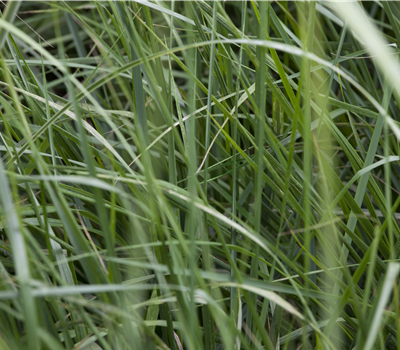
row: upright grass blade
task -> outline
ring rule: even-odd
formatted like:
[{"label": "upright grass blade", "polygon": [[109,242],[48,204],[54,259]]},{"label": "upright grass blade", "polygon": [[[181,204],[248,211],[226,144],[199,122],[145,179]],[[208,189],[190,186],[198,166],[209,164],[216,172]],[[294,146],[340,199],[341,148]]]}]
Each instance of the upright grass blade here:
[{"label": "upright grass blade", "polygon": [[[237,192],[238,188],[237,177],[237,150],[233,146],[232,153],[233,162],[232,167],[233,171],[232,176],[232,215],[234,221],[237,214]],[[238,120],[239,98],[240,79],[237,78],[236,82],[235,109],[235,119],[233,125],[233,139],[235,143],[238,143],[238,130],[237,126]],[[231,290],[231,302],[230,306],[231,316],[235,319],[236,314],[239,320],[238,310],[240,309],[240,300],[238,305],[236,294],[236,289],[233,287]],[[244,32],[246,27],[246,21],[247,1],[243,0],[241,8],[241,20],[242,32]],[[243,47],[241,47],[239,55],[238,64],[237,77],[241,77],[242,73]],[[231,246],[236,246],[237,242],[236,229],[232,228]],[[232,252],[232,261],[236,266],[237,260],[237,253],[234,249]],[[231,275],[234,275],[234,271],[231,267]],[[238,323],[238,327],[240,327],[240,320]]]},{"label": "upright grass blade", "polygon": [[[27,335],[27,345],[29,349],[35,350],[40,348],[40,341],[37,335],[37,314],[36,303],[32,293],[32,289],[30,285],[31,274],[28,259],[28,253],[23,233],[23,229],[17,210],[14,206],[14,201],[11,187],[5,172],[4,165],[0,159],[0,177],[2,213],[6,220],[5,225],[7,228],[7,235],[14,253],[13,259],[15,263],[16,275],[20,287],[21,299],[23,307],[24,322]],[[14,192],[16,187],[14,183]]]},{"label": "upright grass blade", "polygon": [[[16,20],[15,19],[16,15],[21,5],[21,1],[13,1],[8,3],[5,10],[1,17],[3,17],[1,18],[7,22],[12,23]],[[5,43],[8,34],[6,29],[4,28],[0,28],[0,49],[2,49]]]},{"label": "upright grass blade", "polygon": [[[264,87],[266,78],[266,66],[263,64],[266,51],[264,47],[259,46],[257,49],[257,55],[258,65],[256,85],[256,103],[258,111],[255,120],[255,128],[256,134],[255,141],[257,149],[256,150],[256,162],[258,170],[255,175],[256,175],[254,191],[255,195],[255,211],[254,215],[255,219],[255,231],[260,232],[261,223],[262,205],[263,180],[262,175],[263,166],[262,165],[263,160],[265,113],[266,91]],[[258,39],[263,41],[266,37],[266,33],[268,29],[269,13],[269,4],[266,2],[260,2],[260,20],[258,28]],[[257,244],[255,247],[255,256],[252,260],[251,267],[251,276],[256,279],[258,278],[259,262],[258,264],[259,254],[259,248]],[[252,316],[249,312],[247,319],[248,326],[252,331]]]}]

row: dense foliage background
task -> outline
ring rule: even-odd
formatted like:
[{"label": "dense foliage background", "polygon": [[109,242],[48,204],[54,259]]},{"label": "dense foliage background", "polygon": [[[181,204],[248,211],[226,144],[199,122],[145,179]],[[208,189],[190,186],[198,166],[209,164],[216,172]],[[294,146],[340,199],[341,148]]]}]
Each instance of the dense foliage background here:
[{"label": "dense foliage background", "polygon": [[153,1],[140,0],[119,2],[1,2],[0,28],[0,349],[81,349],[207,349],[400,349],[399,257],[400,253],[400,181],[399,144],[400,68],[397,55],[400,42],[400,6],[395,2],[375,2]]}]

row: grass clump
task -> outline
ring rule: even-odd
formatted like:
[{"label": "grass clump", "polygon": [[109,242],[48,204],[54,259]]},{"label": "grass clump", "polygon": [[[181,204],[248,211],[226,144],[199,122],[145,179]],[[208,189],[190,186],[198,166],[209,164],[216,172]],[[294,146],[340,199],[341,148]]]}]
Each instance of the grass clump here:
[{"label": "grass clump", "polygon": [[238,349],[398,349],[400,244],[399,112],[400,94],[398,56],[400,10],[396,2],[369,2],[155,1],[140,0],[119,2],[9,2],[2,4],[0,30],[0,349],[103,349]]}]

